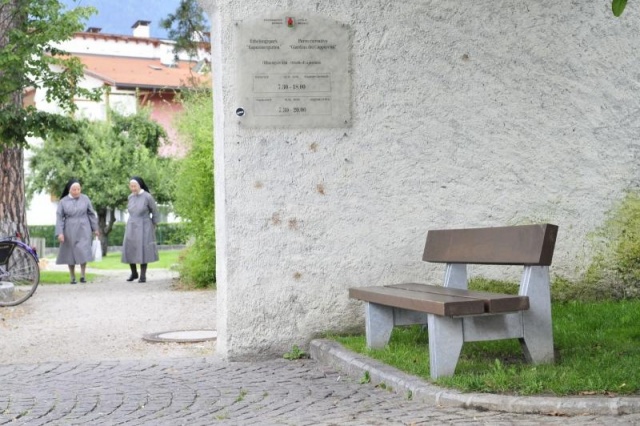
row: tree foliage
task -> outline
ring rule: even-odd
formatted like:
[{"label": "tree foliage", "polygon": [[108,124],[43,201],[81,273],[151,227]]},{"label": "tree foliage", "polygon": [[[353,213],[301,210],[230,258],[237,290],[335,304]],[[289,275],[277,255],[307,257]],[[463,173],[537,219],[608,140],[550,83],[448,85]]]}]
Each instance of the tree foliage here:
[{"label": "tree foliage", "polygon": [[167,136],[165,130],[156,122],[150,119],[149,112],[144,110],[136,114],[127,116],[116,113],[111,113],[109,118],[113,125],[115,133],[125,133],[139,144],[144,146],[155,155],[157,155],[160,144]]},{"label": "tree foliage", "polygon": [[75,32],[82,30],[84,21],[96,10],[92,8],[80,7],[68,11],[56,0],[0,0],[0,93],[0,145],[25,146],[27,136],[45,136],[52,131],[67,131],[73,128],[73,123],[68,117],[39,111],[32,106],[22,107],[22,96],[26,91],[45,89],[47,101],[55,103],[68,113],[77,109],[73,99],[80,97],[98,99],[101,93],[81,88],[78,84],[83,75],[83,67],[80,60],[55,47],[55,44],[71,38]]},{"label": "tree foliage", "polygon": [[114,113],[112,122],[94,122],[83,120],[78,122],[78,132],[62,136],[58,135],[46,139],[42,147],[33,149],[33,155],[30,160],[31,173],[28,178],[28,197],[43,191],[59,196],[68,180],[73,177],[78,179],[82,184],[84,193],[89,196],[98,214],[103,241],[103,250],[106,254],[107,239],[114,222],[109,213],[117,209],[126,209],[129,192],[128,185],[130,176],[138,175],[144,178],[158,203],[169,203],[173,200],[174,187],[172,177],[175,173],[172,159],[158,157],[157,152],[161,139],[165,137],[165,132],[159,125],[150,119],[147,112],[143,111],[131,116],[124,116]]},{"label": "tree foliage", "polygon": [[180,268],[180,275],[183,282],[199,287],[209,286],[215,283],[214,179],[213,170],[213,101],[210,91],[190,93],[183,102],[184,109],[178,116],[176,122],[178,131],[189,146],[188,154],[179,161],[176,177],[176,194],[174,204],[174,211],[185,220],[188,232],[194,238],[194,242],[187,250],[181,261]]},{"label": "tree foliage", "polygon": [[206,50],[210,50],[210,31],[209,26],[202,9],[196,0],[181,0],[179,5],[175,12],[169,15],[160,22],[160,26],[168,31],[168,37],[176,42],[173,52],[185,51],[192,57],[197,57],[198,48],[200,47]]},{"label": "tree foliage", "polygon": [[2,184],[0,191],[0,235],[21,235],[28,241],[28,232],[26,224],[23,148],[27,143],[27,136],[43,137],[53,132],[74,131],[74,124],[70,117],[39,111],[33,106],[23,106],[24,95],[39,90],[45,90],[48,101],[57,103],[63,111],[73,112],[76,108],[73,100],[79,97],[94,99],[101,97],[99,91],[89,91],[81,88],[78,84],[84,73],[81,62],[55,47],[56,43],[70,39],[74,33],[82,29],[82,22],[95,11],[90,8],[76,8],[67,12],[57,0],[0,0],[0,166],[0,180]]}]

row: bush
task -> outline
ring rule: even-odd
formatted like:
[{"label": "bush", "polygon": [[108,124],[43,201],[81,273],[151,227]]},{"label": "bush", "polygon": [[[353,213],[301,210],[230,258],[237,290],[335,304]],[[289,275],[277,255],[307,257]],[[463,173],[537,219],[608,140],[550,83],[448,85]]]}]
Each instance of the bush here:
[{"label": "bush", "polygon": [[[186,226],[181,223],[159,223],[156,232],[157,244],[162,245],[183,245],[187,243],[188,237]],[[29,226],[29,233],[30,237],[45,238],[46,242],[46,247],[60,247],[55,234],[55,225],[36,225],[34,226]],[[126,224],[122,222],[116,222],[108,236],[108,245],[113,246],[120,246],[123,240]]]},{"label": "bush", "polygon": [[[107,238],[108,246],[121,246],[124,238],[124,234],[126,226],[126,223],[121,222],[117,222],[113,225],[112,229]],[[160,242],[157,243],[160,244]]]},{"label": "bush", "polygon": [[575,301],[590,302],[612,300],[619,300],[640,297],[640,193],[630,191],[625,194],[624,198],[609,211],[605,223],[590,235],[594,250],[594,254],[591,263],[581,278],[575,281],[571,281],[561,277],[555,277],[552,286],[552,296],[554,301],[563,302]]},{"label": "bush", "polygon": [[[157,245],[185,245],[189,239],[186,227],[183,223],[158,223],[156,230]],[[121,246],[124,238],[126,223],[120,222],[114,223],[114,225],[108,237],[109,246]]]},{"label": "bush", "polygon": [[184,111],[178,116],[177,125],[179,132],[190,146],[187,155],[179,161],[176,179],[176,195],[173,205],[175,213],[183,219],[188,233],[194,237],[194,242],[186,249],[179,265],[180,279],[184,284],[199,287],[215,285],[215,246],[214,209],[213,146],[212,140],[213,130],[213,106],[211,94],[207,92],[191,94],[183,101]]},{"label": "bush", "polygon": [[159,223],[156,229],[156,236],[159,245],[186,245],[189,237],[186,227],[183,223]]},{"label": "bush", "polygon": [[196,238],[180,255],[178,268],[181,282],[193,287],[200,288],[205,288],[215,284],[215,239],[213,223],[207,235],[202,235],[201,238]]},{"label": "bush", "polygon": [[605,298],[620,299],[640,297],[640,196],[637,192],[629,191],[622,200],[609,211],[604,225],[591,235],[595,249],[595,254],[592,262],[580,283],[582,287],[590,292],[588,300],[600,300]]},{"label": "bush", "polygon": [[509,294],[518,294],[519,288],[518,283],[506,281],[489,279],[483,277],[477,276],[469,278],[469,289],[472,290],[487,292]]},{"label": "bush", "polygon": [[44,238],[46,242],[46,247],[58,247],[59,245],[55,233],[55,225],[37,225],[28,227],[29,235],[32,238]]},{"label": "bush", "polygon": [[[599,285],[595,282],[583,281],[572,281],[560,276],[556,276],[552,278],[551,287],[551,295],[552,301],[561,303],[575,301],[590,302],[620,299],[617,293],[612,287]],[[519,288],[519,284],[515,282],[487,279],[480,276],[470,277],[469,288],[473,290],[497,293],[510,294],[518,294]]]}]

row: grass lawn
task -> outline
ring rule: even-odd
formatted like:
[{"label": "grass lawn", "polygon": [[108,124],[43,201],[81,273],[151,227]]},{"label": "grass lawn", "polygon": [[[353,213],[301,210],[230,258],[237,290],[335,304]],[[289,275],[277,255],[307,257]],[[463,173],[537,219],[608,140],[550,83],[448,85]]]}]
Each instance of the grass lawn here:
[{"label": "grass lawn", "polygon": [[[40,271],[40,284],[69,284],[70,280],[69,273],[61,271]],[[87,281],[90,282],[96,278],[96,274],[88,273],[87,272],[86,277]],[[80,277],[78,268],[76,268],[76,278],[78,281]]]},{"label": "grass lawn", "polygon": [[[129,265],[121,262],[121,252],[117,252],[109,251],[100,262],[91,262],[87,264],[88,268],[100,270],[129,270]],[[149,269],[173,269],[178,262],[178,260],[181,250],[161,250],[159,253],[159,260],[148,264]],[[48,258],[49,262],[55,263],[55,257]]]},{"label": "grass lawn", "polygon": [[[526,363],[518,340],[509,340],[465,343],[454,376],[437,379],[436,384],[469,392],[485,392],[526,395],[546,394],[551,395],[640,395],[640,300],[587,303],[580,302],[558,303],[553,305],[554,344],[556,351],[556,362],[552,365],[531,365]],[[429,371],[428,332],[420,326],[395,327],[388,347],[374,351],[366,348],[364,335],[342,337],[330,336],[350,350],[363,354],[431,382]]]},{"label": "grass lawn", "polygon": [[[129,270],[129,265],[121,262],[121,252],[115,252],[109,251],[100,262],[92,262],[87,265],[90,268],[101,270]],[[148,264],[148,269],[172,269],[178,262],[178,258],[181,250],[161,250],[159,253],[159,260]]]},{"label": "grass lawn", "polygon": [[[110,252],[99,262],[91,262],[87,264],[87,267],[94,270],[129,270],[128,264],[121,263],[121,252]],[[149,269],[173,269],[178,262],[180,250],[164,250],[159,252],[159,261],[148,264]],[[40,284],[69,284],[69,273],[66,271],[47,271],[45,270],[40,272]],[[99,273],[87,273],[86,278],[89,282],[93,281]],[[76,278],[79,279],[79,266],[76,266]],[[49,257],[48,261],[55,264],[55,257]]]}]

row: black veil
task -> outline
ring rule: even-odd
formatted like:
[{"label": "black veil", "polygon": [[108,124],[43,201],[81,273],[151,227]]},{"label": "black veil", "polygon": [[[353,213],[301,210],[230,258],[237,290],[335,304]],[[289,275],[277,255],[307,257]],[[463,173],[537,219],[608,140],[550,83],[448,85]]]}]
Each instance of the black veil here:
[{"label": "black veil", "polygon": [[135,180],[140,186],[144,191],[150,193],[150,192],[146,184],[142,178],[138,176],[134,176],[129,180]]},{"label": "black veil", "polygon": [[71,186],[75,183],[80,183],[78,179],[74,178],[71,178],[67,183],[65,186],[61,196],[60,199],[62,199],[67,196],[69,195],[69,193]]}]

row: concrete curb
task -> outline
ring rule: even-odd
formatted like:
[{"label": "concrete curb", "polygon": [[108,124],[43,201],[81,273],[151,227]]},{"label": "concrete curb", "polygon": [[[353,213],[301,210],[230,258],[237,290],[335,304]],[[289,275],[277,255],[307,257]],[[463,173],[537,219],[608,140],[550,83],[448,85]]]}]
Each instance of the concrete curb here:
[{"label": "concrete curb", "polygon": [[541,414],[574,416],[579,415],[619,415],[640,413],[640,398],[628,397],[549,397],[519,396],[473,393],[462,393],[455,390],[440,388],[421,379],[367,357],[349,351],[335,341],[323,339],[317,339],[310,342],[310,354],[312,358],[323,364],[335,367],[353,377],[362,377],[367,371],[373,384],[383,383],[398,393],[404,393],[407,397],[440,406],[469,408],[525,414]]}]

